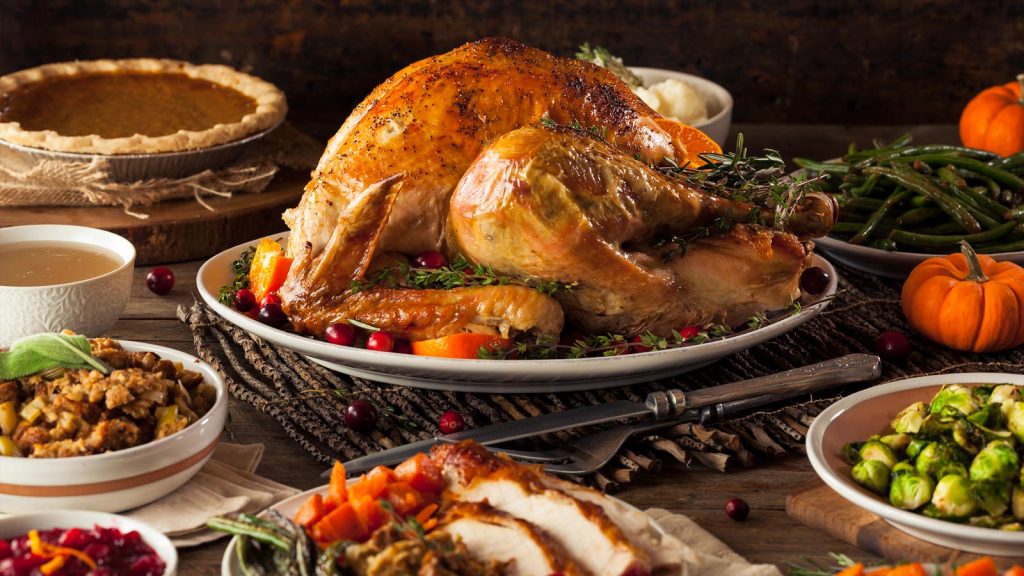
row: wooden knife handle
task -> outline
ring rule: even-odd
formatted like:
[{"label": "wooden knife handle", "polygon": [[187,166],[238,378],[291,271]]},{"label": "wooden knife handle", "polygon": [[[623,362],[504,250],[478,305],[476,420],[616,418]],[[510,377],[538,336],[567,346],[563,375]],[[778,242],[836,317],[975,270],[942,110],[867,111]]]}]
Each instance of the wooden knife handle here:
[{"label": "wooden knife handle", "polygon": [[822,362],[766,376],[688,392],[677,389],[657,392],[648,395],[646,402],[658,419],[678,416],[686,410],[765,395],[775,394],[781,398],[824,390],[840,384],[856,382],[878,378],[881,373],[881,361],[877,356],[865,354],[851,354]]}]

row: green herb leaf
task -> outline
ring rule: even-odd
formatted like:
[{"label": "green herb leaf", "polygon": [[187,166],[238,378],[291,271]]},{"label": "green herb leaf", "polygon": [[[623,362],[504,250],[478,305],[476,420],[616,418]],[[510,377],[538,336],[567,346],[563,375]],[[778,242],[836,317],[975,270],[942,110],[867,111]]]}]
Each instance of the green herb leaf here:
[{"label": "green herb leaf", "polygon": [[0,380],[5,380],[23,377],[54,368],[83,369],[95,369],[105,374],[110,374],[111,368],[100,360],[92,356],[88,339],[84,336],[53,333],[43,333],[22,338],[14,342],[8,352],[0,352]]}]

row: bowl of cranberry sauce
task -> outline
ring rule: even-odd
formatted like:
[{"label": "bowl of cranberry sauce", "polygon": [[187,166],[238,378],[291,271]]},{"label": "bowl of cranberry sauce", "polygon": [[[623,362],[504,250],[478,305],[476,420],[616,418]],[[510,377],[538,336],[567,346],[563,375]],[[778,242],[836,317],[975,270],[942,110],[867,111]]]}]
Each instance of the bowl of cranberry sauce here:
[{"label": "bowl of cranberry sauce", "polygon": [[0,576],[34,576],[40,574],[52,576],[170,576],[176,572],[177,555],[173,546],[166,536],[143,523],[119,515],[85,511],[56,511],[44,513],[17,515],[0,519]]}]

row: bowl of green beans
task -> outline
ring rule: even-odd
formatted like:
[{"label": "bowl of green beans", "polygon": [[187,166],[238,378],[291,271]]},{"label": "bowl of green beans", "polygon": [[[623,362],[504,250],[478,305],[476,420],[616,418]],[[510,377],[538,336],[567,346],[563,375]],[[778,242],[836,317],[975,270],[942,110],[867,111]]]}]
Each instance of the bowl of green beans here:
[{"label": "bowl of green beans", "polygon": [[915,266],[927,258],[956,251],[961,240],[969,241],[978,253],[1024,265],[1024,152],[1006,158],[983,150],[950,145],[913,145],[908,134],[888,144],[877,143],[873,148],[858,150],[854,146],[841,158],[825,161],[798,158],[794,160],[807,175],[828,175],[821,186],[834,196],[840,207],[839,219],[828,237],[816,240],[817,244],[837,260],[859,270],[892,278],[905,278]]}]

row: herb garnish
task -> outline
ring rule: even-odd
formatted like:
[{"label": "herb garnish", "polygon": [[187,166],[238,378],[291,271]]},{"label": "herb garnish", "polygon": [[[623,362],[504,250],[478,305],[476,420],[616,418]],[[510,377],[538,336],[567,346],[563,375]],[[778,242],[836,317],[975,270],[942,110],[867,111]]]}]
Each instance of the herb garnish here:
[{"label": "herb garnish", "polygon": [[642,79],[630,70],[624,63],[622,59],[611,54],[606,48],[599,46],[590,47],[589,43],[584,43],[579,46],[579,50],[576,54],[576,58],[595,64],[604,68],[616,76],[629,86],[630,90],[642,86]]},{"label": "herb garnish", "polygon": [[231,265],[234,276],[232,283],[221,287],[218,300],[223,304],[228,306],[232,306],[236,294],[239,290],[249,287],[249,275],[256,249],[251,245],[240,254],[238,259],[234,260]]},{"label": "herb garnish", "polygon": [[111,373],[111,367],[102,361],[92,356],[89,341],[85,336],[59,333],[42,333],[17,339],[7,352],[0,352],[0,381],[16,379],[56,368],[77,369],[94,369],[106,374]]},{"label": "herb garnish", "polygon": [[375,287],[425,289],[450,289],[461,287],[499,285],[518,285],[530,287],[550,296],[560,290],[572,290],[574,284],[530,278],[520,278],[496,274],[491,267],[478,264],[471,264],[463,255],[458,255],[447,265],[437,269],[413,267],[404,262],[397,265],[377,270],[363,279],[354,281],[350,287],[351,294]]}]

